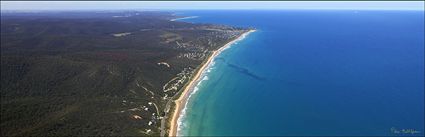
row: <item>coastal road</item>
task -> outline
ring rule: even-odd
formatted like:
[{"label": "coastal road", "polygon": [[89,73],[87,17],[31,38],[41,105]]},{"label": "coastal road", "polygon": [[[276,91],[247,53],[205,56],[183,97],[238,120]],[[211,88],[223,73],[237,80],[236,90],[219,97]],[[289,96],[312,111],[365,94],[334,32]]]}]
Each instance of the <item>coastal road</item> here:
[{"label": "coastal road", "polygon": [[160,135],[162,137],[164,137],[165,136],[167,131],[166,130],[165,125],[167,121],[168,117],[168,114],[171,107],[171,105],[174,101],[174,99],[178,94],[177,92],[176,95],[174,95],[171,99],[170,98],[167,102],[165,107],[163,111],[164,111],[164,116],[161,120]]}]

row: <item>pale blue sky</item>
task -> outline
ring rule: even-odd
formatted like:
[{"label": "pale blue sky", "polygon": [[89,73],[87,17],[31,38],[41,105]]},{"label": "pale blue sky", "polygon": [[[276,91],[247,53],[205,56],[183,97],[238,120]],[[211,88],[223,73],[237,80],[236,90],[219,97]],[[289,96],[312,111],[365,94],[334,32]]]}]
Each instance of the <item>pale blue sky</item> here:
[{"label": "pale blue sky", "polygon": [[124,1],[126,2],[118,1],[1,1],[1,10],[99,10],[104,9],[119,10],[123,9],[140,10],[168,10],[191,9],[342,9],[365,10],[424,10],[424,1],[413,1],[405,2],[401,1],[371,2],[349,1],[344,2],[324,1],[317,2],[305,1],[296,2],[286,1],[268,1],[264,2],[256,1],[156,1]]}]

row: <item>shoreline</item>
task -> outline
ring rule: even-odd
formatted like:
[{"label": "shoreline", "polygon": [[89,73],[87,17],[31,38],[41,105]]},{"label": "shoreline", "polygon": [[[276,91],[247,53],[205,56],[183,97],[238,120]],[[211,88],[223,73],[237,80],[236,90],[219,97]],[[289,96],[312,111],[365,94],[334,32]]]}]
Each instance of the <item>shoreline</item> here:
[{"label": "shoreline", "polygon": [[188,17],[184,17],[178,18],[170,19],[170,21],[175,21],[187,19],[197,18],[199,16],[186,16]]},{"label": "shoreline", "polygon": [[246,32],[245,32],[235,39],[229,42],[217,50],[213,51],[213,53],[208,57],[207,61],[203,64],[200,65],[202,65],[200,69],[198,70],[193,78],[184,89],[178,99],[173,102],[175,102],[175,106],[170,123],[170,131],[168,135],[168,136],[172,137],[177,136],[178,124],[179,117],[181,113],[184,108],[190,94],[194,89],[201,79],[201,75],[205,70],[212,62],[214,58],[218,55],[225,49],[232,45],[236,42],[242,40],[251,33],[256,31],[255,28],[254,30],[250,30]]}]

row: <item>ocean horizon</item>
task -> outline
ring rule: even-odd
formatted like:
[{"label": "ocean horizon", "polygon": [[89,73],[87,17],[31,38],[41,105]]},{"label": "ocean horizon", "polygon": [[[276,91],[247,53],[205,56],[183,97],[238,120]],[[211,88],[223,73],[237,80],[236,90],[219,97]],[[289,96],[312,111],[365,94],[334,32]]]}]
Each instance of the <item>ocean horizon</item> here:
[{"label": "ocean horizon", "polygon": [[[266,11],[232,10],[230,11],[178,11],[180,15],[197,17],[178,20],[196,23],[208,23],[244,27],[255,27],[257,31],[249,35],[245,39],[234,44],[220,54],[202,75],[202,80],[194,89],[179,119],[178,135],[189,136],[249,135],[310,136],[395,136],[399,135],[424,136],[424,31],[424,13],[420,11],[381,11],[329,10],[286,10]],[[407,130],[413,133],[397,132]]]},{"label": "ocean horizon", "polygon": [[246,136],[331,137],[348,136],[356,137],[425,136],[425,1],[223,1],[29,1],[1,1],[1,113],[0,136],[156,136],[161,137]]}]

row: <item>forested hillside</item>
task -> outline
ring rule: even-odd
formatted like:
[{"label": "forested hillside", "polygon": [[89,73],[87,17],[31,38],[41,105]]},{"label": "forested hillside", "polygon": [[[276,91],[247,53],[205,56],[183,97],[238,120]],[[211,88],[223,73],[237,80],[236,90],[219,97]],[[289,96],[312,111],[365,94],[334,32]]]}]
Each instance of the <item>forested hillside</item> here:
[{"label": "forested hillside", "polygon": [[117,135],[124,136],[147,135],[158,136],[161,130],[161,122],[169,108],[164,107],[189,79],[194,71],[211,52],[243,33],[246,29],[210,24],[195,24],[169,20],[177,17],[170,13],[162,12],[150,12],[126,11],[114,12],[89,11],[85,12],[48,12],[26,13],[2,13],[1,18],[1,136],[24,135],[37,135],[41,136],[50,135]]}]

